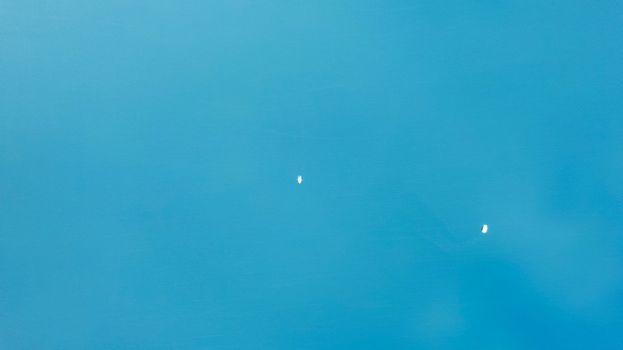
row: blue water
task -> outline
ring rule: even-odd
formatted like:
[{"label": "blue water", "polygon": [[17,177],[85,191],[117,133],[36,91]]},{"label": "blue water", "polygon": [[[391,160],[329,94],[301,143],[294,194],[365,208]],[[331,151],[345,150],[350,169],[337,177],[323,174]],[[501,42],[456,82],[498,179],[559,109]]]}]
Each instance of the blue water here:
[{"label": "blue water", "polygon": [[[0,0],[0,349],[622,349],[623,342],[623,4],[619,1],[198,1],[61,1]],[[489,234],[480,234],[482,224],[489,224]]]}]

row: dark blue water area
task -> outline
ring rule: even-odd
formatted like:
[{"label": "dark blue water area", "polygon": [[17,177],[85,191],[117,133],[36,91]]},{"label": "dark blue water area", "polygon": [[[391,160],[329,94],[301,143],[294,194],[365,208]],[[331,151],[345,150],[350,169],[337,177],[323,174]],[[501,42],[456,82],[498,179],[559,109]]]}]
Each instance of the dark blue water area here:
[{"label": "dark blue water area", "polygon": [[196,1],[22,1],[0,2],[0,349],[622,349],[623,343],[623,6],[620,1]]}]

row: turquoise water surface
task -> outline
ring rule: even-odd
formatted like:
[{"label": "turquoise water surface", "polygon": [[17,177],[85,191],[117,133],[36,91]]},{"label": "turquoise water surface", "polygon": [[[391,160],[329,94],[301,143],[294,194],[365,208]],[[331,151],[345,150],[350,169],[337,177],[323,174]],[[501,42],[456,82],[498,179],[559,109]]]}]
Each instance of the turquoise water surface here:
[{"label": "turquoise water surface", "polygon": [[623,349],[623,3],[619,1],[198,1],[1,0],[0,5],[0,349]]}]

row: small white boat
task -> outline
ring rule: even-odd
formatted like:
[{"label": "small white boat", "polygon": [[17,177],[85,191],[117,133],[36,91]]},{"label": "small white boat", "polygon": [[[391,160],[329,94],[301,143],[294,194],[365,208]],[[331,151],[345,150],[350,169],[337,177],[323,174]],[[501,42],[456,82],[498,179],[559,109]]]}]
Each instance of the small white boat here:
[{"label": "small white boat", "polygon": [[303,180],[301,175],[300,174],[297,178],[297,181],[299,185],[302,184]]},{"label": "small white boat", "polygon": [[488,226],[489,225],[486,224],[482,225],[481,231],[484,235],[485,234],[488,232]]}]

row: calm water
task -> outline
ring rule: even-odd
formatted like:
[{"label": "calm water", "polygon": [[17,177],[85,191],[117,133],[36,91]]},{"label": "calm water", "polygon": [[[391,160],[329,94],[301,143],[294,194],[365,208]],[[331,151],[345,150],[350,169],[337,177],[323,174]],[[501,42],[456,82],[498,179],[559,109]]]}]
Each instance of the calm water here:
[{"label": "calm water", "polygon": [[[622,349],[623,343],[623,6],[620,1],[198,1],[4,1],[0,1],[0,349]],[[486,222],[489,234],[479,233]]]}]

